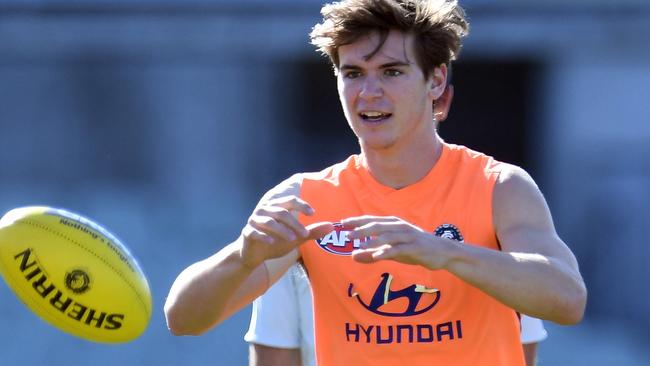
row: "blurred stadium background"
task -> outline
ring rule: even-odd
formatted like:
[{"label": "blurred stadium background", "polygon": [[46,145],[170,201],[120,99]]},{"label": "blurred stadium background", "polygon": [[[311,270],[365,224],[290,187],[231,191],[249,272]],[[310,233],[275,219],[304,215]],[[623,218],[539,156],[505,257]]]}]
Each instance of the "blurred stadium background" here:
[{"label": "blurred stadium background", "polygon": [[[118,234],[139,258],[150,279],[154,297],[154,314],[148,332],[131,344],[109,346],[88,343],[51,328],[26,309],[3,282],[0,286],[0,365],[245,365],[248,349],[241,337],[248,325],[249,308],[203,337],[173,337],[167,332],[162,311],[165,296],[174,278],[186,265],[213,252],[236,237],[260,194],[294,171],[315,170],[356,152],[356,143],[343,120],[329,66],[308,43],[307,33],[319,18],[320,0],[0,0],[0,212],[23,205],[42,204],[66,208],[92,217]],[[647,365],[650,358],[649,268],[650,236],[650,3],[645,0],[465,0],[473,30],[454,69],[455,98],[450,117],[440,129],[444,137],[527,167],[545,192],[559,232],[577,256],[590,293],[585,322],[573,328],[547,324],[551,337],[540,346],[540,365]]]}]

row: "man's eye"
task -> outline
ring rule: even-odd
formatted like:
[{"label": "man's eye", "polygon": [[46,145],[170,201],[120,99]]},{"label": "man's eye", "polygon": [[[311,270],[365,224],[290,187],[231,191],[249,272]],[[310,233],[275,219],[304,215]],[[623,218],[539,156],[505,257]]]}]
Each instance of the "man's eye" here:
[{"label": "man's eye", "polygon": [[353,79],[358,77],[362,74],[358,71],[348,71],[343,74],[345,78],[349,79]]},{"label": "man's eye", "polygon": [[402,75],[402,72],[400,70],[394,69],[386,69],[384,72],[385,75],[390,76],[397,76]]}]

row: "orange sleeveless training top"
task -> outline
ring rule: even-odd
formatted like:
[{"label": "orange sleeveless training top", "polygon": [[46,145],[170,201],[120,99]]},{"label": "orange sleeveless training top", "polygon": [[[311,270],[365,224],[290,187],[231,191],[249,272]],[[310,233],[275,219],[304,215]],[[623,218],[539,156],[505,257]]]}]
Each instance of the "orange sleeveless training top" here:
[{"label": "orange sleeveless training top", "polygon": [[[370,264],[361,264],[353,261],[349,254],[359,244],[346,239],[346,231],[338,229],[318,240],[305,243],[299,248],[313,286],[317,360],[319,365],[333,366],[352,365],[447,365],[485,365],[494,366],[525,365],[519,335],[520,327],[517,313],[496,300],[444,270],[431,271],[422,267],[387,261]],[[303,224],[324,221],[337,222],[344,218],[361,215],[397,216],[431,233],[458,240],[460,245],[474,245],[499,250],[492,222],[492,194],[494,185],[502,165],[492,158],[457,145],[445,144],[440,159],[426,177],[410,186],[397,190],[379,184],[361,164],[359,156],[352,156],[345,161],[317,173],[304,174],[300,195],[315,208],[315,216],[301,218]]]}]

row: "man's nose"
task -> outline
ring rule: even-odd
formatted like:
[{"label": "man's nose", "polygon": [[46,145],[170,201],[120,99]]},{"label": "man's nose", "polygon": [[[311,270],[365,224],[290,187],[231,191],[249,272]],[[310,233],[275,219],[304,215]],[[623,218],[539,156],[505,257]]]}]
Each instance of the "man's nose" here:
[{"label": "man's nose", "polygon": [[374,98],[379,97],[383,95],[383,87],[381,81],[378,77],[368,75],[364,79],[359,96],[363,98]]}]

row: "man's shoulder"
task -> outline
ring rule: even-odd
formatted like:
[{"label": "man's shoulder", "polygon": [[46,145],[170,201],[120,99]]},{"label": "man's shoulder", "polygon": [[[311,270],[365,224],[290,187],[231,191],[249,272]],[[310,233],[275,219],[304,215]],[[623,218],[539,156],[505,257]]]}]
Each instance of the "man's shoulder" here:
[{"label": "man's shoulder", "polygon": [[263,197],[260,199],[260,203],[269,201],[289,196],[299,196],[300,190],[301,184],[302,186],[303,173],[297,173],[284,180],[275,186],[265,193]]},{"label": "man's shoulder", "polygon": [[457,169],[465,168],[480,171],[487,177],[498,177],[505,171],[507,172],[516,167],[516,166],[503,162],[490,155],[484,153],[473,149],[466,146],[446,143],[447,150],[450,156],[449,159],[453,162],[453,166]]},{"label": "man's shoulder", "polygon": [[358,167],[359,163],[358,156],[356,155],[352,155],[345,160],[329,166],[322,170],[317,172],[301,173],[301,177],[302,181],[314,181],[331,182],[335,183],[340,179],[341,175],[354,170]]},{"label": "man's shoulder", "polygon": [[451,156],[455,159],[466,161],[490,161],[499,162],[492,156],[482,152],[473,149],[464,145],[453,144],[445,142],[445,147],[449,154]]},{"label": "man's shoulder", "polygon": [[305,181],[337,182],[340,176],[346,171],[353,169],[357,166],[358,162],[357,156],[353,155],[344,161],[331,165],[317,172],[304,172],[296,173],[281,182],[269,190],[262,198],[260,202],[276,199],[288,196],[300,196],[301,189]]}]

